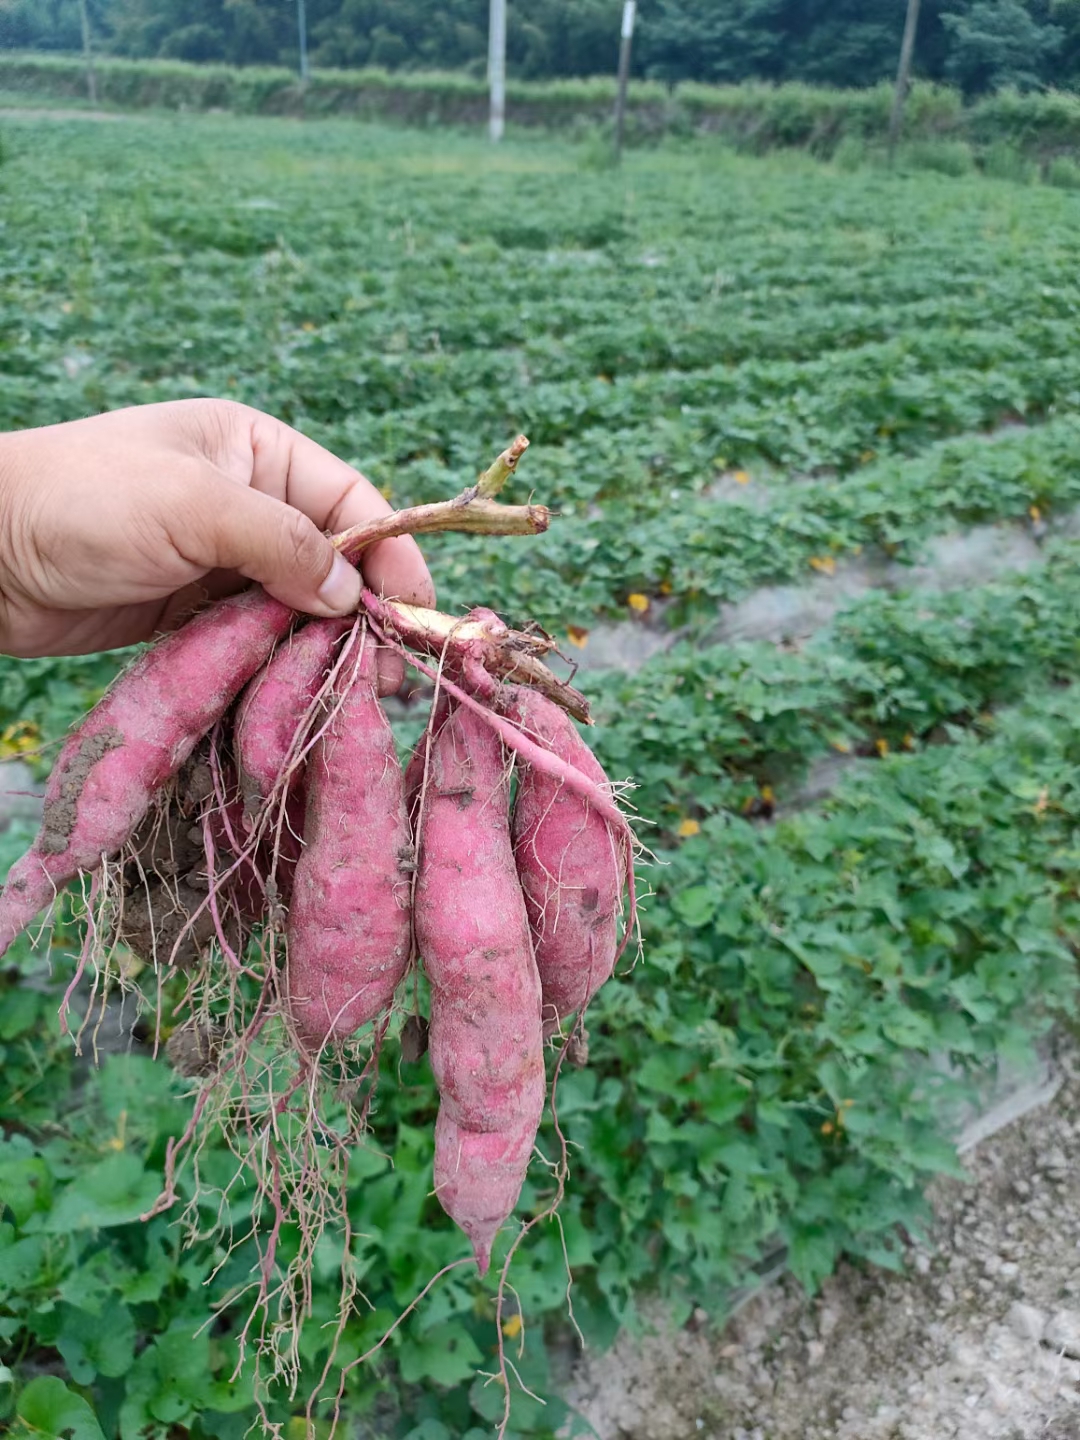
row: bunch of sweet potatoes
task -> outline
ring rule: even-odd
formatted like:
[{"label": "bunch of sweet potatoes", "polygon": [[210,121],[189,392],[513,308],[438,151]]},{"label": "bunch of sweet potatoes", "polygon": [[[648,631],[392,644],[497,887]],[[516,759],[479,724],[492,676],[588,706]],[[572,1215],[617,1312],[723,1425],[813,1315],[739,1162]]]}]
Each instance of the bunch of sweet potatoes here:
[{"label": "bunch of sweet potatoes", "polygon": [[[299,620],[258,589],[218,603],[148,650],[119,680],[64,745],[49,782],[41,831],[0,894],[0,952],[76,876],[116,877],[97,925],[159,967],[191,965],[211,953],[242,972],[254,936],[285,933],[284,960],[270,967],[268,1005],[279,1013],[304,1070],[315,1067],[366,1024],[385,1032],[398,988],[414,960],[422,960],[430,985],[430,1057],[441,1100],[435,1135],[435,1187],[442,1205],[468,1236],[484,1272],[494,1236],[517,1202],[546,1100],[545,1045],[610,976],[633,917],[631,836],[602,771],[561,705],[584,714],[584,699],[556,680],[537,657],[544,643],[512,632],[488,610],[458,621],[364,596],[366,613],[352,622]],[[377,644],[437,659],[437,700],[430,723],[404,775],[377,691]],[[622,916],[626,881],[630,882],[630,914]]]}]

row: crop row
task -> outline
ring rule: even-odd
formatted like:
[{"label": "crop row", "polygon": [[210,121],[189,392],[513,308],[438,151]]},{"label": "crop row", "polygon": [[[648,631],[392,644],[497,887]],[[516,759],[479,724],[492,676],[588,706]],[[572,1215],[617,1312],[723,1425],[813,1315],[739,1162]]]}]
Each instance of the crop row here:
[{"label": "crop row", "polygon": [[[990,189],[972,190],[970,213],[941,212],[928,197],[874,181],[875,226],[868,226],[866,185],[792,171],[763,178],[739,162],[718,163],[703,179],[646,168],[636,179],[632,204],[620,180],[568,173],[563,165],[515,180],[522,203],[508,210],[499,173],[410,175],[407,200],[390,177],[398,140],[386,141],[385,170],[328,193],[321,170],[344,166],[344,144],[329,131],[309,166],[233,182],[247,160],[242,133],[216,138],[228,183],[160,166],[151,173],[117,136],[108,184],[44,136],[40,163],[53,165],[50,187],[17,193],[6,221],[17,242],[3,253],[2,424],[27,424],[107,405],[206,391],[229,392],[287,415],[360,460],[391,471],[418,453],[475,466],[478,448],[520,425],[546,444],[578,441],[590,427],[635,429],[675,417],[737,464],[762,458],[797,467],[854,464],[867,448],[910,449],[939,433],[990,423],[1003,411],[1065,402],[1075,383],[1068,358],[1078,302],[1067,227],[1040,201],[1037,232]],[[822,218],[809,249],[801,217],[810,211]],[[845,417],[842,396],[854,384],[854,415]],[[668,223],[679,203],[677,244]]]},{"label": "crop row", "polygon": [[573,1083],[589,1097],[566,1122],[581,1151],[578,1181],[600,1195],[594,1210],[621,1245],[649,1235],[649,1272],[678,1273],[693,1300],[719,1275],[731,1278],[777,1228],[789,1241],[795,1271],[810,1282],[821,1278],[842,1248],[888,1261],[891,1228],[922,1172],[950,1164],[939,1093],[951,1087],[918,1057],[948,1055],[961,1067],[1016,1045],[1046,1013],[1074,1003],[1080,924],[1075,828],[1080,814],[1080,695],[1073,689],[1035,694],[1020,710],[1003,714],[989,738],[969,732],[956,745],[888,759],[870,776],[847,784],[825,809],[762,828],[723,814],[706,821],[702,833],[651,873],[656,893],[645,905],[645,958],[630,982],[604,991],[594,1016],[591,1072]]},{"label": "crop row", "polygon": [[[1054,274],[1040,286],[1030,274],[976,267],[933,288],[924,279],[939,257],[920,250],[885,276],[865,263],[818,275],[794,263],[783,272],[738,278],[716,268],[724,255],[713,253],[707,266],[643,271],[637,257],[597,255],[590,264],[571,263],[558,250],[525,263],[511,254],[434,253],[387,269],[371,269],[344,285],[325,271],[342,262],[337,251],[321,252],[290,267],[286,294],[266,278],[266,251],[242,262],[199,248],[199,269],[184,264],[185,245],[174,250],[99,261],[83,286],[68,256],[56,256],[49,273],[7,277],[12,316],[41,343],[77,341],[86,322],[104,302],[122,323],[98,338],[102,360],[137,361],[143,378],[156,378],[181,361],[186,365],[216,363],[210,336],[229,342],[229,327],[243,316],[257,323],[267,340],[301,359],[319,359],[335,375],[373,359],[401,372],[394,402],[421,400],[446,367],[462,367],[459,384],[476,385],[476,366],[491,366],[492,384],[502,384],[522,364],[533,381],[634,375],[653,370],[694,371],[758,360],[812,361],[831,351],[887,341],[899,335],[989,329],[1018,322],[1053,349],[1058,335],[1038,329],[1040,321],[1073,321],[1080,306],[1075,286]],[[628,270],[638,271],[635,304],[627,311]],[[66,292],[81,301],[77,310],[60,311],[56,300]],[[171,322],[154,335],[146,332],[150,312]],[[142,337],[137,356],[132,353],[131,335]]]},{"label": "crop row", "polygon": [[[229,349],[210,331],[200,340],[204,363],[178,375],[151,380],[118,362],[100,366],[92,349],[48,350],[10,341],[0,361],[5,377],[2,421],[12,426],[141,401],[217,391],[283,415],[363,464],[401,500],[430,499],[432,493],[412,493],[403,465],[421,456],[449,463],[451,474],[431,472],[440,495],[448,493],[447,482],[516,430],[524,430],[539,446],[571,448],[564,469],[576,476],[590,465],[589,444],[595,430],[619,437],[607,493],[649,506],[660,499],[639,482],[642,460],[654,476],[665,469],[654,430],[664,424],[693,440],[692,471],[678,476],[700,489],[722,465],[770,465],[803,472],[856,467],[875,453],[911,453],[943,435],[979,430],[1007,418],[1080,407],[1080,358],[1071,346],[1072,323],[1049,319],[1010,329],[919,333],[802,362],[758,361],[697,371],[657,371],[615,380],[577,377],[557,382],[533,382],[522,356],[471,352],[468,360],[443,357],[342,359],[346,351],[295,344],[273,348],[240,379],[213,353]],[[551,500],[580,499],[581,486],[570,497],[551,491]]]},{"label": "crop row", "polygon": [[767,507],[757,507],[749,484],[745,502],[721,502],[705,498],[656,496],[649,510],[624,525],[622,502],[554,524],[546,535],[528,542],[528,565],[515,545],[445,539],[431,552],[442,599],[451,609],[479,593],[497,594],[504,611],[519,618],[530,616],[563,633],[571,625],[587,631],[597,614],[627,613],[627,597],[672,597],[669,622],[709,623],[722,603],[740,598],[763,583],[807,578],[863,551],[882,551],[899,560],[916,560],[922,542],[959,524],[1027,518],[1031,509],[1050,515],[1080,503],[1080,418],[1068,414],[1041,427],[1004,433],[993,439],[968,437],[938,444],[917,458],[877,461],[844,480],[781,486],[769,490]]},{"label": "crop row", "polygon": [[985,721],[988,708],[1012,704],[1033,691],[1080,680],[1080,646],[1073,619],[1080,608],[1080,542],[1055,543],[1043,568],[1010,575],[977,588],[936,595],[873,593],[842,612],[831,627],[797,652],[762,643],[703,647],[684,641],[631,676],[610,672],[589,677],[597,717],[596,744],[610,774],[641,776],[634,807],[661,834],[674,832],[681,819],[695,821],[722,809],[761,808],[761,795],[787,800],[811,761],[831,752],[880,755],[957,735],[955,727]]}]

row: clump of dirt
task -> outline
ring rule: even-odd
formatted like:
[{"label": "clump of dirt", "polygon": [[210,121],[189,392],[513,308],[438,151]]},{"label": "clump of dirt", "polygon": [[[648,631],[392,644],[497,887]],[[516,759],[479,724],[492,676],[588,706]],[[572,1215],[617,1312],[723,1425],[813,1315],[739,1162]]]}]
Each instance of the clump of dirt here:
[{"label": "clump of dirt", "polygon": [[68,847],[77,817],[77,807],[87,777],[92,769],[105,754],[123,744],[123,737],[115,727],[105,727],[96,733],[85,737],[64,765],[58,793],[46,801],[44,806],[39,847],[43,854],[63,854]]},{"label": "clump of dirt", "polygon": [[165,1047],[166,1057],[179,1074],[188,1078],[199,1078],[213,1074],[219,1061],[225,1037],[225,1033],[222,1027],[200,1019],[193,1019],[180,1026],[168,1037]]},{"label": "clump of dirt", "polygon": [[[122,897],[117,909],[116,937],[145,963],[170,964],[182,969],[192,968],[223,925],[235,952],[243,938],[235,912],[223,896],[214,913],[209,904],[210,885],[205,838],[199,816],[203,807],[214,798],[214,777],[208,760],[209,748],[205,743],[189,758],[133,836],[122,878]],[[234,857],[223,851],[218,858],[220,868],[229,865]]]},{"label": "clump of dirt", "polygon": [[967,1157],[968,1182],[939,1182],[931,1192],[935,1218],[931,1248],[910,1247],[902,1274],[844,1268],[811,1300],[788,1278],[762,1292],[717,1334],[701,1311],[685,1329],[636,1341],[624,1336],[609,1353],[579,1362],[566,1396],[602,1440],[884,1440],[1035,1440],[1080,1440],[1080,1166],[1070,1160],[1080,1145],[1080,1053],[1070,1047],[1056,1059],[1065,1080],[1054,1100],[995,1135]]}]

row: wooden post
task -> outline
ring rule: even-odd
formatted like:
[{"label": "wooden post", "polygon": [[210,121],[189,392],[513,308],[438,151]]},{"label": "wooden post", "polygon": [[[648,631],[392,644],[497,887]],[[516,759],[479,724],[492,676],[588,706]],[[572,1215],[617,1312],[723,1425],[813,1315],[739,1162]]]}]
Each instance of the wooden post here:
[{"label": "wooden post", "polygon": [[87,93],[91,104],[97,105],[97,96],[96,75],[91,44],[91,36],[87,0],[79,0],[83,47],[86,72]]},{"label": "wooden post", "polygon": [[622,19],[615,118],[615,155],[616,163],[621,162],[625,124],[625,117],[631,57],[632,42],[636,11],[636,0],[624,0]]},{"label": "wooden post", "polygon": [[888,160],[890,167],[894,162],[908,89],[921,0],[909,0],[897,75],[895,94],[890,119],[888,137]]},{"label": "wooden post", "polygon": [[306,87],[309,77],[309,69],[307,43],[306,14],[305,0],[297,0],[297,12],[299,51],[299,69],[301,84]]},{"label": "wooden post", "polygon": [[492,142],[499,142],[504,135],[505,115],[506,33],[506,0],[490,0],[489,39],[489,57],[488,74],[490,90],[490,107],[489,134]]}]

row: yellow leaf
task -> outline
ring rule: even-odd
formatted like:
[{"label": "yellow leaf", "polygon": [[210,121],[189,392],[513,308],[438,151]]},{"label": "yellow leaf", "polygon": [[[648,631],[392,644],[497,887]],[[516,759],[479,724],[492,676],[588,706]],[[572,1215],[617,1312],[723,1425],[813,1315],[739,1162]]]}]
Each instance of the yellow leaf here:
[{"label": "yellow leaf", "polygon": [[288,1421],[285,1427],[285,1440],[324,1440],[328,1437],[330,1428],[326,1420],[316,1421],[310,1420],[303,1416],[293,1416]]},{"label": "yellow leaf", "polygon": [[913,751],[916,746],[915,736],[912,733],[908,732],[903,738],[902,744],[904,749],[908,751]]},{"label": "yellow leaf", "polygon": [[885,738],[879,737],[874,742],[877,753],[883,758],[889,753],[889,743]]},{"label": "yellow leaf", "polygon": [[689,838],[695,836],[700,833],[701,828],[699,822],[692,818],[685,818],[680,823],[678,827],[677,834],[682,838]]},{"label": "yellow leaf", "polygon": [[775,803],[775,795],[772,787],[766,784],[761,787],[760,795],[762,800],[769,805]]},{"label": "yellow leaf", "polygon": [[666,596],[671,594],[673,590],[672,582],[666,579],[661,581],[658,588],[660,593],[661,594]]},{"label": "yellow leaf", "polygon": [[645,613],[649,608],[650,602],[648,596],[640,593],[631,593],[627,598],[627,603],[631,609],[638,613]]},{"label": "yellow leaf", "polygon": [[0,734],[0,759],[10,759],[33,751],[40,747],[41,740],[40,729],[34,723],[27,721],[20,721],[7,726]]},{"label": "yellow leaf", "polygon": [[506,1338],[511,1340],[517,1337],[520,1333],[522,1329],[522,1322],[520,1314],[514,1314],[505,1321],[502,1326],[503,1333]]},{"label": "yellow leaf", "polygon": [[814,556],[810,558],[809,563],[812,568],[820,573],[832,575],[836,572],[836,562],[833,556],[827,555],[825,556]]},{"label": "yellow leaf", "polygon": [[118,947],[114,953],[114,962],[118,971],[120,979],[124,981],[135,981],[145,968],[145,962],[132,951],[126,947]]},{"label": "yellow leaf", "polygon": [[1029,516],[1033,522],[1037,522],[1041,520],[1042,514],[1039,506],[1035,505],[1029,506]]},{"label": "yellow leaf", "polygon": [[821,1133],[827,1136],[832,1134],[835,1128],[832,1121],[825,1121],[821,1127]]},{"label": "yellow leaf", "polygon": [[589,633],[588,629],[573,625],[569,625],[567,631],[567,636],[571,644],[578,648],[584,648],[587,644]]},{"label": "yellow leaf", "polygon": [[830,741],[831,748],[835,751],[842,754],[849,754],[851,750],[850,744],[846,741],[841,739]]},{"label": "yellow leaf", "polygon": [[310,333],[314,332],[317,328],[313,321],[304,321],[302,324],[301,329],[306,332]]},{"label": "yellow leaf", "polygon": [[738,485],[746,485],[750,483],[751,477],[747,471],[743,470],[736,470],[733,474],[733,478]]}]

